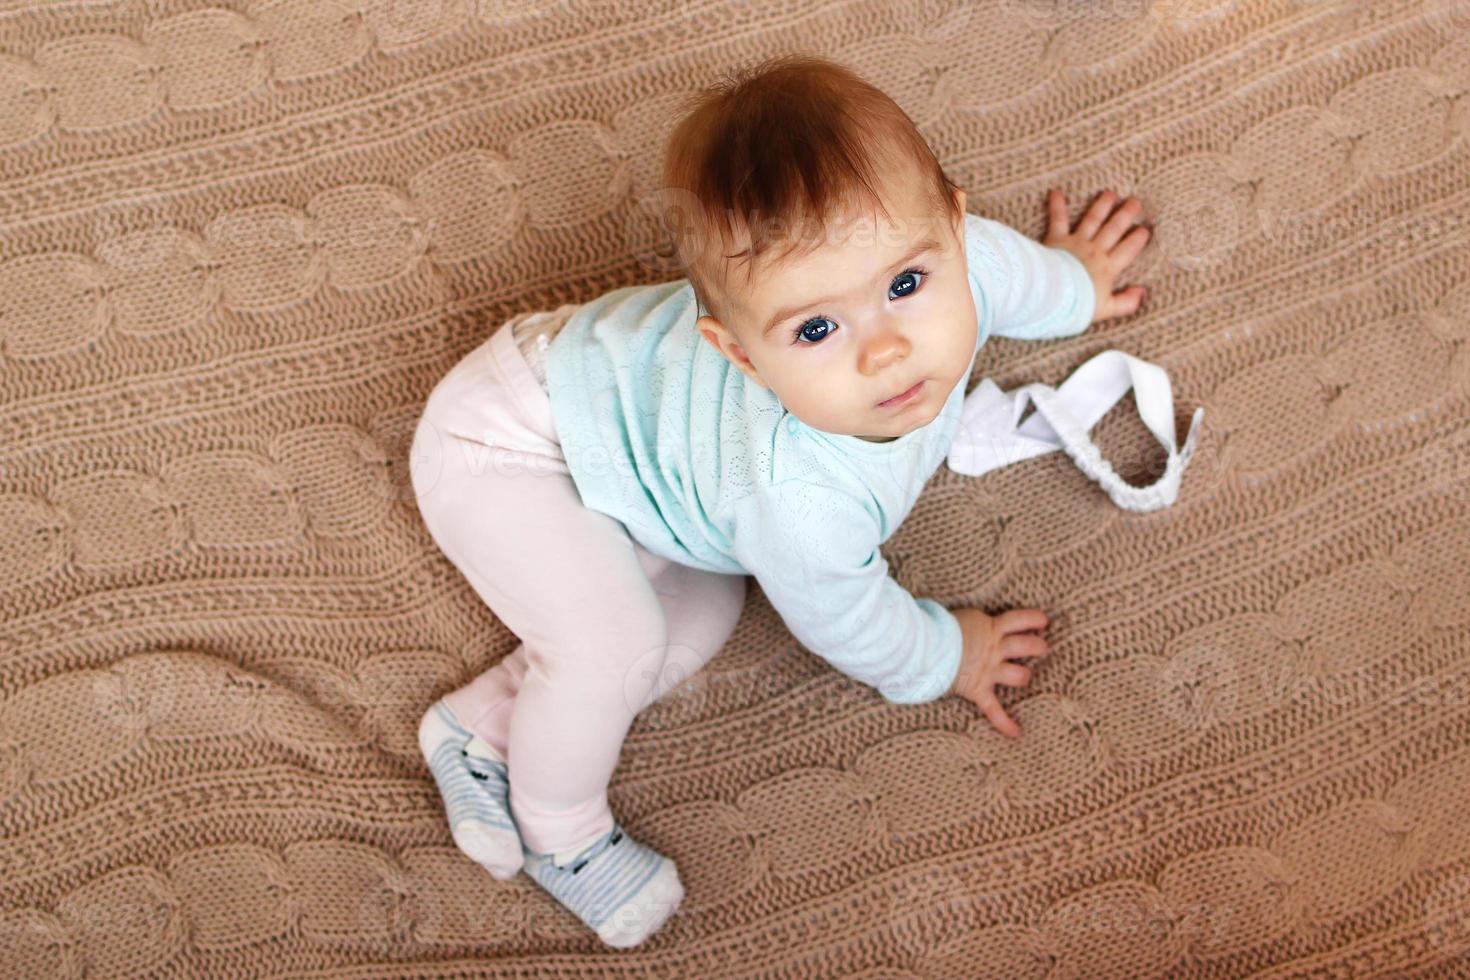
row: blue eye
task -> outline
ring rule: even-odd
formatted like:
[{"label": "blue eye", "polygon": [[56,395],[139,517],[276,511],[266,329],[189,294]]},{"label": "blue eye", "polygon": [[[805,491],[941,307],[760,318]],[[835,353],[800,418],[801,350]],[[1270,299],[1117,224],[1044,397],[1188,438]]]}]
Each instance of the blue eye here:
[{"label": "blue eye", "polygon": [[[913,281],[914,277],[927,277],[929,271],[918,267],[911,267],[898,274],[894,280],[894,285],[890,287],[890,292],[897,292],[895,298],[902,298],[913,294],[920,288],[918,283],[908,286],[903,284]],[[814,346],[824,340],[833,331],[829,330],[814,338],[804,332],[809,328],[824,322],[832,324],[831,318],[824,314],[817,314],[797,326],[794,332],[792,344],[799,345],[804,336],[810,342],[805,346]]]}]

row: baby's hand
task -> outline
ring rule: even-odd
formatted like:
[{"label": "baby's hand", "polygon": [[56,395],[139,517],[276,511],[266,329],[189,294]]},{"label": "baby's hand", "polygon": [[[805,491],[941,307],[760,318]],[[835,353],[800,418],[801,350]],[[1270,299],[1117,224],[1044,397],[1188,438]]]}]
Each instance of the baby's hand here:
[{"label": "baby's hand", "polygon": [[1068,231],[1066,201],[1061,189],[1053,189],[1048,193],[1049,225],[1043,244],[1064,249],[1078,257],[1088,269],[1094,284],[1096,300],[1093,322],[1136,312],[1147,292],[1144,286],[1131,286],[1115,295],[1113,290],[1118,274],[1130,264],[1144,248],[1151,235],[1151,227],[1142,225],[1127,231],[1143,205],[1136,197],[1129,197],[1116,211],[1111,212],[1117,196],[1110,190],[1104,191],[1081,218],[1075,231]]},{"label": "baby's hand", "polygon": [[1049,652],[1048,643],[1038,634],[1048,626],[1047,613],[1035,608],[1009,610],[993,618],[977,608],[962,607],[950,610],[960,622],[963,640],[962,661],[956,677],[948,693],[957,694],[980,707],[995,728],[1008,737],[1019,737],[1021,733],[1018,725],[1007,715],[991,689],[998,683],[1019,687],[1029,683],[1032,671],[1026,666],[1007,662],[1008,658],[1042,656]]}]

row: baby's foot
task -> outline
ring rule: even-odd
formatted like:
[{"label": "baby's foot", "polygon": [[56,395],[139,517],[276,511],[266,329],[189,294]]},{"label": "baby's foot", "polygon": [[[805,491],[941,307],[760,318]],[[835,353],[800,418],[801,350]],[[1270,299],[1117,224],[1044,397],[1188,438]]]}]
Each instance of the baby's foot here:
[{"label": "baby's foot", "polygon": [[525,872],[589,927],[593,928],[605,944],[620,948],[636,946],[658,929],[677,907],[685,894],[673,861],[632,838],[615,822],[613,828],[584,849],[547,854],[525,850]]},{"label": "baby's foot", "polygon": [[520,837],[508,805],[508,781],[506,761],[489,744],[463,727],[445,702],[440,699],[421,719],[418,735],[420,748],[443,798],[453,838],[459,848],[498,879],[510,879],[522,868],[524,857]]}]

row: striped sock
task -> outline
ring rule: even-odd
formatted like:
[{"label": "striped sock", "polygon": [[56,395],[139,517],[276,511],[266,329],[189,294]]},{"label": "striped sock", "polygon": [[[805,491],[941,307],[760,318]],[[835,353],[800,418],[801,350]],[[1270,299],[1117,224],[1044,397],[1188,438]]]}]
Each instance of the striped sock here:
[{"label": "striped sock", "polygon": [[526,850],[524,867],[528,875],[591,929],[609,946],[626,948],[638,945],[662,925],[682,901],[684,890],[673,861],[627,835],[618,823],[583,850],[558,850],[555,855]]},{"label": "striped sock", "polygon": [[523,848],[508,803],[509,782],[506,760],[485,740],[465,729],[442,698],[425,713],[419,727],[419,745],[445,804],[446,814],[456,846],[500,880],[512,878],[524,864]]}]

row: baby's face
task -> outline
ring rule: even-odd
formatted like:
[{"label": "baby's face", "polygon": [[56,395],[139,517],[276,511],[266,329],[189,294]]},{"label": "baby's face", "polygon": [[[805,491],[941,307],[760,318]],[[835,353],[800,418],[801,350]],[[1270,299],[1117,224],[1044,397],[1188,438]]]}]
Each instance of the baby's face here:
[{"label": "baby's face", "polygon": [[[883,195],[889,218],[871,214],[828,229],[819,247],[776,263],[759,263],[739,293],[728,298],[736,324],[723,324],[710,315],[698,318],[700,334],[748,376],[774,393],[788,411],[812,428],[879,441],[896,438],[935,419],[949,393],[969,372],[978,328],[964,250],[964,193],[960,192],[958,222],[935,210],[916,179],[893,183],[893,195]],[[920,389],[901,404],[881,404],[917,384]]]}]

